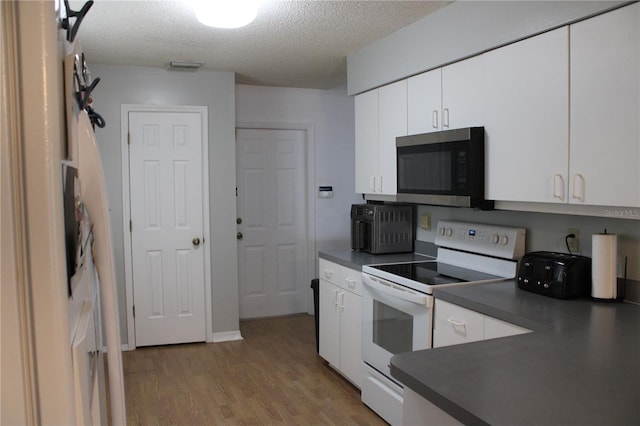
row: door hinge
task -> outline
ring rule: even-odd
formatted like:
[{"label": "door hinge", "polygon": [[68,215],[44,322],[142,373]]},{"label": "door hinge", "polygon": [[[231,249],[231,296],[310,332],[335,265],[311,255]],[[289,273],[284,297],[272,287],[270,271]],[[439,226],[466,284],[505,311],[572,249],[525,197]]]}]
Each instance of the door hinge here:
[{"label": "door hinge", "polygon": [[135,305],[133,305],[133,316],[135,319]]},{"label": "door hinge", "polygon": [[130,232],[132,232],[132,222],[130,219],[129,223],[130,227],[129,225],[130,229]]},{"label": "door hinge", "polygon": [[127,135],[127,144],[130,145],[131,140],[131,136],[130,131]]}]

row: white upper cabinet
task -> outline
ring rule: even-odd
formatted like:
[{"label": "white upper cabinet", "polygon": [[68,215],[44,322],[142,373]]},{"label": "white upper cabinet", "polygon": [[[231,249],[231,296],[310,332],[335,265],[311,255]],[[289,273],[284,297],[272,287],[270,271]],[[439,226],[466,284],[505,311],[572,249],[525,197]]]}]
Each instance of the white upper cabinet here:
[{"label": "white upper cabinet", "polygon": [[396,195],[396,148],[395,141],[396,137],[407,135],[407,81],[403,80],[356,96],[355,101],[355,123],[356,193],[383,195]]},{"label": "white upper cabinet", "polygon": [[374,192],[374,178],[378,173],[379,118],[379,112],[378,89],[374,90],[355,96],[355,155],[356,159],[355,168],[355,174],[356,180],[355,185],[356,193],[370,193]]},{"label": "white upper cabinet", "polygon": [[486,136],[487,168],[487,198],[495,200],[566,203],[568,178],[569,101],[568,27],[564,27],[489,52],[484,55],[484,116]]},{"label": "white upper cabinet", "polygon": [[484,125],[483,118],[483,91],[482,56],[478,56],[423,73],[408,79],[408,134],[426,133],[443,130]]},{"label": "white upper cabinet", "polygon": [[417,75],[408,79],[408,134],[416,134],[433,132],[441,130],[442,108],[442,70],[439,68],[434,70]]},{"label": "white upper cabinet", "polygon": [[397,175],[396,136],[407,136],[407,81],[403,80],[380,88],[379,91],[380,110],[379,127],[380,136],[379,159],[379,192],[386,195],[395,195],[397,192]]},{"label": "white upper cabinet", "polygon": [[414,76],[402,81],[356,96],[356,191],[362,194],[396,195],[396,161],[395,140],[398,136],[477,126],[485,126],[485,194],[488,199],[505,202],[566,204],[600,206],[640,207],[640,3],[634,3],[610,12],[528,38],[458,62]]},{"label": "white upper cabinet", "polygon": [[570,26],[570,77],[571,81],[570,104],[570,202],[578,204],[635,207],[640,207],[640,4],[636,3]]},{"label": "white upper cabinet", "polygon": [[447,66],[442,68],[442,130],[479,126],[484,126],[484,101],[483,56],[479,55]]}]

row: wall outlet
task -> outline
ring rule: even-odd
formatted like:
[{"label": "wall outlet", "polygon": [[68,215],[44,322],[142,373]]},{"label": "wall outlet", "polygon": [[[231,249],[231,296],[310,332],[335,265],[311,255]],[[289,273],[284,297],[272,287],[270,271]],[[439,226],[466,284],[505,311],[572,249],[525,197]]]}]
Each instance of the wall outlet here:
[{"label": "wall outlet", "polygon": [[567,230],[567,234],[573,234],[576,236],[572,238],[567,238],[568,247],[571,253],[575,253],[574,254],[579,252],[579,229],[570,228]]},{"label": "wall outlet", "polygon": [[427,231],[431,229],[431,214],[427,212],[420,214],[420,227],[425,230],[427,230]]}]

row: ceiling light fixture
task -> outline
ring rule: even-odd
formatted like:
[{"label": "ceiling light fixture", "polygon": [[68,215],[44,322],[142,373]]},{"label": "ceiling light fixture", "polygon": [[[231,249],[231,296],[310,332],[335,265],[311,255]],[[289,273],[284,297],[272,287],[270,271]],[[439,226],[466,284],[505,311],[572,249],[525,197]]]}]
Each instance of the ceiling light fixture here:
[{"label": "ceiling light fixture", "polygon": [[203,64],[201,63],[192,62],[178,61],[170,61],[169,64],[170,69],[189,70],[196,70],[200,68]]},{"label": "ceiling light fixture", "polygon": [[193,5],[194,11],[197,18],[202,24],[217,28],[239,28],[247,25],[254,20],[257,14],[261,1],[257,0],[193,0]]}]

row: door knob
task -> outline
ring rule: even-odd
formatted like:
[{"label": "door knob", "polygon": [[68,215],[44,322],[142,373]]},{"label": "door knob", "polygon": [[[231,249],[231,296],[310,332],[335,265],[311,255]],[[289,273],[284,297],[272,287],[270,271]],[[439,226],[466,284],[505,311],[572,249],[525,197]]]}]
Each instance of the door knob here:
[{"label": "door knob", "polygon": [[201,241],[200,240],[198,237],[192,239],[192,244],[197,247],[198,246],[199,246]]},{"label": "door knob", "polygon": [[237,238],[238,240],[242,240],[243,238],[243,234],[240,232],[237,233]]}]

